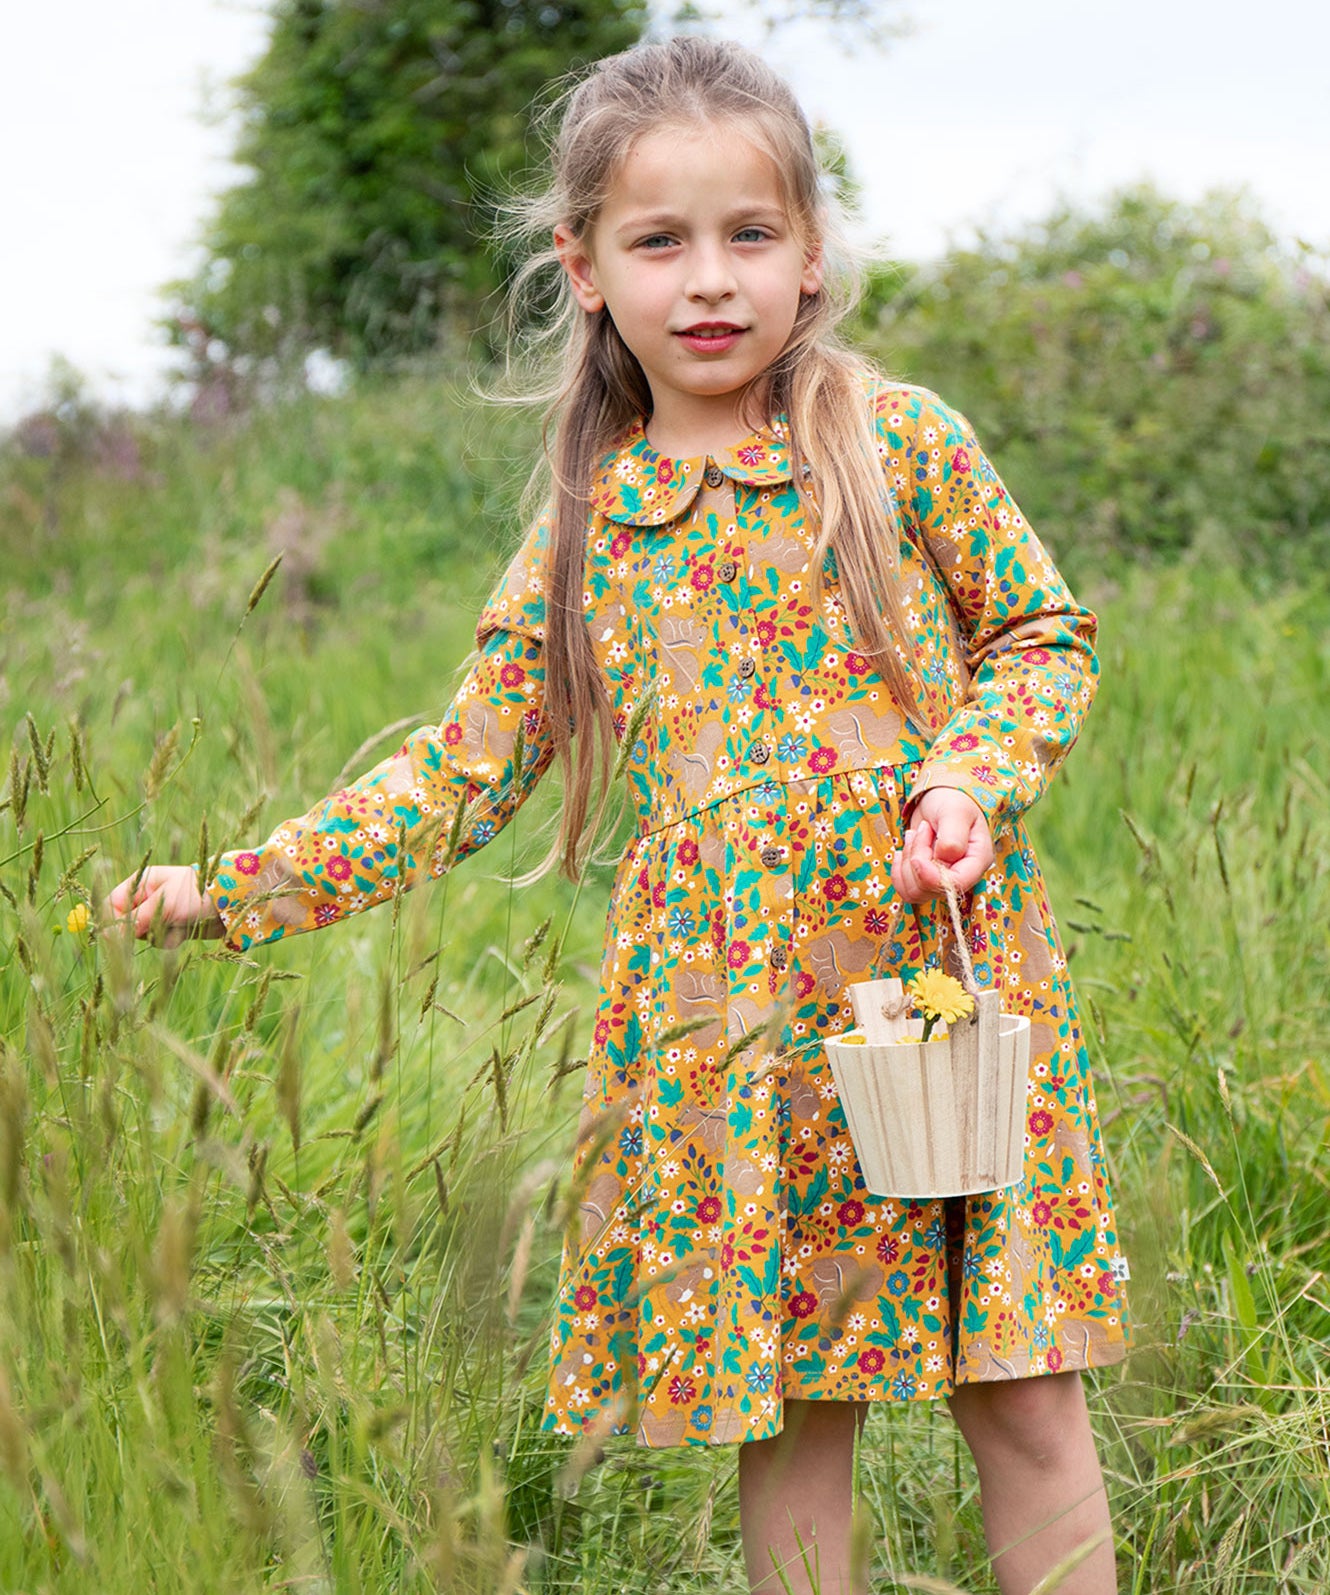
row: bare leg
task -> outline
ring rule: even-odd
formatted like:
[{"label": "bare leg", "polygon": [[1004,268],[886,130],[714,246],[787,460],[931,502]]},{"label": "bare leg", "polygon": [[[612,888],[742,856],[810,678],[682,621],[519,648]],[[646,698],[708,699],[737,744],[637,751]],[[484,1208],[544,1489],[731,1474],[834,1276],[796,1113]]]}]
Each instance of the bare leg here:
[{"label": "bare leg", "polygon": [[852,1475],[855,1432],[866,1416],[867,1403],[831,1401],[786,1401],[784,1431],[776,1438],[742,1444],[739,1459],[740,1512],[747,1575],[753,1595],[847,1595],[865,1595],[865,1588],[852,1583]]},{"label": "bare leg", "polygon": [[1002,1595],[1026,1595],[1078,1547],[1101,1535],[1104,1542],[1054,1586],[1058,1595],[1115,1595],[1117,1584],[1108,1505],[1079,1374],[1071,1373],[960,1386],[950,1400],[951,1410],[976,1460],[986,1536]]}]

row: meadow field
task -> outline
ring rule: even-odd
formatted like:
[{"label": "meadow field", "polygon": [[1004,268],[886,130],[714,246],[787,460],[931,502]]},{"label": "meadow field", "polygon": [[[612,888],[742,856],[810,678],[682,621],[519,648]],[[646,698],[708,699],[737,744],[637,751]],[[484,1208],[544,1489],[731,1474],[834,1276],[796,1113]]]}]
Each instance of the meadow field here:
[{"label": "meadow field", "polygon": [[[675,1455],[614,1443],[603,1460],[539,1432],[548,1326],[609,871],[512,887],[548,842],[553,782],[490,849],[435,886],[331,932],[242,958],[203,942],[165,953],[104,929],[101,896],[144,860],[192,862],[261,836],[443,710],[486,586],[516,537],[514,509],[528,434],[423,378],[303,400],[213,426],[68,418],[44,446],[10,450],[1,469],[0,721],[12,746],[0,826],[0,1584],[4,1592],[414,1592],[694,1595],[743,1589],[733,1449]],[[1102,619],[1103,687],[1081,744],[1032,820],[1085,1012],[1131,1279],[1135,1354],[1088,1385],[1119,1533],[1121,1588],[1133,1595],[1310,1595],[1330,1589],[1330,998],[1330,581],[1313,568],[1248,563],[1240,524],[1206,534],[1165,563],[1070,566]],[[873,1414],[858,1465],[864,1543],[878,1591],[992,1591],[968,1457],[944,1408]]]}]

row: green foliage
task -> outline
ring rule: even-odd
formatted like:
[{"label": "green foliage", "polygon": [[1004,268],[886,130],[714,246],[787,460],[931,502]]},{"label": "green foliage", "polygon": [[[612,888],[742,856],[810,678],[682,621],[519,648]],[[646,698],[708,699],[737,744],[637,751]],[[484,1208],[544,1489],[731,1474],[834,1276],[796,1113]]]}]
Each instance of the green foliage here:
[{"label": "green foliage", "polygon": [[360,366],[433,347],[447,318],[471,311],[496,284],[496,264],[482,242],[485,198],[525,164],[532,102],[555,77],[635,42],[645,15],[640,0],[275,0],[269,49],[238,86],[244,121],[235,158],[251,175],[224,195],[205,236],[206,263],[196,282],[176,285],[179,333],[199,324],[235,357],[297,357],[320,348]]},{"label": "green foliage", "polygon": [[[549,1304],[570,1193],[568,1172],[603,917],[603,869],[580,894],[557,878],[514,891],[502,879],[544,851],[553,784],[494,847],[402,905],[233,963],[208,946],[136,951],[70,913],[144,858],[181,859],[241,840],[331,788],[356,747],[368,765],[396,735],[384,722],[438,714],[488,578],[513,542],[511,463],[531,444],[507,415],[477,417],[436,382],[415,378],[241,416],[222,428],[99,415],[69,384],[0,457],[0,723],[11,737],[0,771],[0,1588],[67,1592],[345,1590],[705,1595],[742,1586],[733,1454],[644,1453],[616,1441],[603,1462],[539,1431]],[[1106,539],[1079,549],[1088,599],[1102,610],[1103,688],[1082,743],[1031,820],[1085,1012],[1131,1284],[1134,1356],[1093,1380],[1092,1405],[1131,1595],[1312,1595],[1330,1586],[1330,1470],[1325,1215],[1330,1190],[1327,960],[1330,917],[1330,594],[1323,568],[1282,583],[1225,553],[1256,534],[1217,503],[1185,552],[1130,572]],[[992,1590],[969,1458],[942,1406],[873,1415],[859,1462],[859,1498],[873,1525],[874,1588],[907,1588],[915,1574],[974,1592]],[[1296,287],[1276,260],[1270,287],[1243,301],[1242,370],[1266,371],[1300,352],[1280,346]],[[950,397],[986,341],[927,304],[938,365],[911,369]],[[1092,424],[1036,390],[1051,494],[1080,492],[1060,440]],[[1143,393],[1179,425],[1208,344]],[[966,394],[987,442],[1021,410],[1019,391],[987,414]],[[1173,454],[1132,456],[1166,504]],[[1091,339],[1078,392],[1103,395],[1092,364],[1127,356]],[[284,560],[247,618],[248,597],[276,552]],[[1310,451],[1306,491],[1326,479]]]},{"label": "green foliage", "polygon": [[1221,196],[1192,207],[1142,188],[1118,195],[1100,215],[1066,209],[1015,237],[987,237],[931,266],[882,275],[863,326],[869,345],[890,370],[938,389],[969,414],[1024,509],[1073,574],[1145,554],[1173,554],[1213,535],[1285,574],[1322,563],[1330,543],[1330,277],[1323,257],[1282,246],[1242,202]]}]

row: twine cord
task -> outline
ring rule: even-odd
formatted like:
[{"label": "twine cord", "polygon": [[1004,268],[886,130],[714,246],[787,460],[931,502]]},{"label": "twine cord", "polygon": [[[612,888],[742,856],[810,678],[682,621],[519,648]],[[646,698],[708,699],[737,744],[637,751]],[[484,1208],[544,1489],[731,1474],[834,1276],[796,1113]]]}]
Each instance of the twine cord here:
[{"label": "twine cord", "polygon": [[974,971],[960,913],[959,899],[954,877],[945,866],[939,866],[939,873],[944,889],[962,969],[962,984],[972,997],[977,998],[981,993]]}]

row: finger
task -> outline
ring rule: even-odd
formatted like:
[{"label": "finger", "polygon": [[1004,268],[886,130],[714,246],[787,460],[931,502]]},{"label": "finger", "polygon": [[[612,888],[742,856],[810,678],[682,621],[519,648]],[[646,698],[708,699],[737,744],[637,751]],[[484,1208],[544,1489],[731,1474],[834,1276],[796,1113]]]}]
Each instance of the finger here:
[{"label": "finger", "polygon": [[942,881],[936,854],[937,846],[937,832],[929,821],[920,820],[915,824],[913,845],[908,851],[910,864],[917,884],[920,898],[936,895],[942,890]]},{"label": "finger", "polygon": [[908,902],[917,903],[929,894],[919,874],[920,853],[918,832],[912,827],[906,834],[903,847],[897,857],[893,872],[901,896]]},{"label": "finger", "polygon": [[162,887],[156,887],[148,896],[136,899],[133,919],[134,933],[137,938],[144,939],[149,936],[160,909],[164,906],[164,893]]},{"label": "finger", "polygon": [[970,846],[973,827],[973,817],[956,808],[948,807],[943,811],[937,830],[933,850],[935,860],[945,864],[952,864],[965,858]]},{"label": "finger", "polygon": [[977,820],[971,831],[963,857],[946,866],[956,889],[961,892],[969,891],[974,887],[992,865],[996,854],[986,823]]}]

